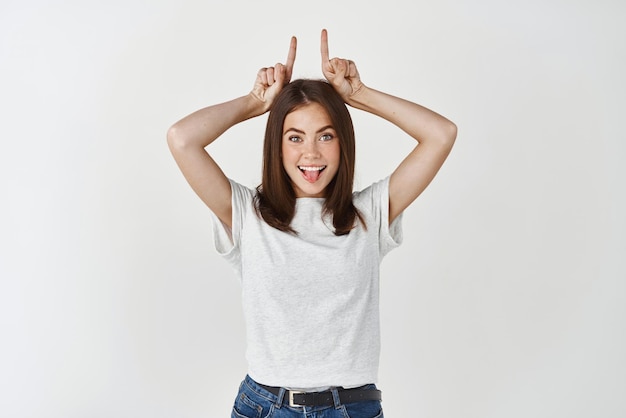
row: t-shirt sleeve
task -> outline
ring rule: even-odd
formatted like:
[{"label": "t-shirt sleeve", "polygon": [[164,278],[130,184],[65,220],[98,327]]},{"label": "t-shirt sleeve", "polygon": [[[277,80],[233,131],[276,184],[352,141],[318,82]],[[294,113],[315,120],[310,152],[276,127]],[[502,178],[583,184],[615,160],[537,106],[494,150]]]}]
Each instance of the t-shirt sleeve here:
[{"label": "t-shirt sleeve", "polygon": [[360,210],[364,210],[367,212],[366,217],[368,221],[367,228],[377,228],[378,234],[380,259],[382,259],[388,252],[397,247],[402,243],[402,213],[396,217],[390,226],[388,221],[389,217],[389,177],[375,183],[355,195],[355,206]]},{"label": "t-shirt sleeve", "polygon": [[231,200],[232,206],[232,227],[229,227],[225,224],[210,210],[213,229],[214,244],[217,251],[222,256],[239,272],[240,268],[240,247],[242,228],[246,217],[250,211],[252,203],[254,192],[250,189],[230,179],[229,178],[232,194]]}]

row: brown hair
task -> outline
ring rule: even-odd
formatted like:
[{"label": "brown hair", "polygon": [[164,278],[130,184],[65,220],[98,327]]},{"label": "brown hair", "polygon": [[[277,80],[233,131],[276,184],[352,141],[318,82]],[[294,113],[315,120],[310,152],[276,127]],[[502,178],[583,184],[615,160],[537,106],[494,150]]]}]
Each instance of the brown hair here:
[{"label": "brown hair", "polygon": [[352,194],[355,160],[355,138],[352,120],[347,108],[341,97],[328,82],[320,80],[298,79],[286,85],[275,99],[268,117],[265,135],[263,155],[262,184],[258,186],[255,201],[256,210],[267,224],[284,232],[298,233],[290,225],[295,213],[296,195],[290,180],[283,166],[281,153],[282,146],[284,122],[287,115],[299,107],[314,102],[320,104],[327,111],[338,137],[340,146],[340,161],[338,171],[325,190],[324,214],[332,216],[335,235],[347,235],[354,226],[357,219],[365,226],[365,222],[353,204]]}]

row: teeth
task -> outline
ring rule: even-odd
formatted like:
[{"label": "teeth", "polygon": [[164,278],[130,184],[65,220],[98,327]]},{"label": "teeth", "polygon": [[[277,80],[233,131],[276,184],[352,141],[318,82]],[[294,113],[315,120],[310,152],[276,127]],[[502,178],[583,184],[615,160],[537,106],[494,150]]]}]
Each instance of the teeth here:
[{"label": "teeth", "polygon": [[307,171],[319,171],[323,170],[326,166],[319,166],[315,167],[309,166],[300,166],[298,167],[300,170]]}]

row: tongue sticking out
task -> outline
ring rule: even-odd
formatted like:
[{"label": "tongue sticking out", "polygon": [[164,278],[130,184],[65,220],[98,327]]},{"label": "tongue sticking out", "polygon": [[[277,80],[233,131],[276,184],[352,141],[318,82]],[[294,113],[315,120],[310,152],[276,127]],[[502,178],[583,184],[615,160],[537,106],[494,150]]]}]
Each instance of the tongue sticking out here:
[{"label": "tongue sticking out", "polygon": [[313,183],[319,179],[321,172],[321,170],[302,170],[303,173],[305,177],[308,182]]}]

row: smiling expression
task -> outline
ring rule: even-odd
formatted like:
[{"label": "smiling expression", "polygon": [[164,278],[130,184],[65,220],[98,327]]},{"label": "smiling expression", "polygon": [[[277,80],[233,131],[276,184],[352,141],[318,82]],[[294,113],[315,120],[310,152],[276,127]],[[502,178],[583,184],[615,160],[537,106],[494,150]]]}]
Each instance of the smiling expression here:
[{"label": "smiling expression", "polygon": [[296,108],[285,117],[283,128],[282,147],[282,160],[283,166],[291,181],[296,197],[324,197],[326,188],[335,176],[338,170],[340,158],[340,146],[338,137],[327,112],[320,104],[313,102]]}]

